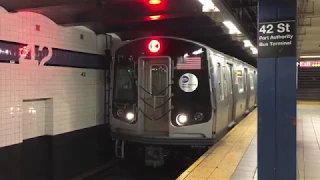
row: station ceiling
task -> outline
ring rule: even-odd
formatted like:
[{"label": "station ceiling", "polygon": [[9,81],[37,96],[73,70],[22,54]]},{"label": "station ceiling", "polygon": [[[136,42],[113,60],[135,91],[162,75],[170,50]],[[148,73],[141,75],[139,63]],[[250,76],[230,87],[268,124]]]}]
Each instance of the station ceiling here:
[{"label": "station ceiling", "polygon": [[[256,66],[256,58],[248,48],[245,48],[242,41],[246,39],[250,40],[254,46],[256,45],[257,19],[257,0],[218,0],[214,1],[220,5],[219,9],[225,13],[217,12],[202,12],[203,5],[197,0],[0,0],[0,5],[10,12],[26,11],[39,13],[49,18],[58,24],[64,26],[85,26],[91,29],[98,34],[110,33],[114,33],[119,36],[122,40],[129,40],[141,37],[155,35],[165,35],[181,37],[197,41],[207,45],[222,52],[238,58]],[[234,20],[242,34],[234,35],[230,35],[222,23],[226,18],[230,18]],[[162,2],[156,6],[150,4],[151,1],[157,3]]]}]

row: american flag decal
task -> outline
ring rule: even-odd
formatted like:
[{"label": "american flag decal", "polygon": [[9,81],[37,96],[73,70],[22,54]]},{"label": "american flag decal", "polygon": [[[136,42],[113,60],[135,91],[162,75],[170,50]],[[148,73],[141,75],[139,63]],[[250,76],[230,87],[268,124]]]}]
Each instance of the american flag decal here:
[{"label": "american flag decal", "polygon": [[179,59],[178,57],[176,68],[181,70],[197,70],[201,69],[201,57],[180,57]]}]

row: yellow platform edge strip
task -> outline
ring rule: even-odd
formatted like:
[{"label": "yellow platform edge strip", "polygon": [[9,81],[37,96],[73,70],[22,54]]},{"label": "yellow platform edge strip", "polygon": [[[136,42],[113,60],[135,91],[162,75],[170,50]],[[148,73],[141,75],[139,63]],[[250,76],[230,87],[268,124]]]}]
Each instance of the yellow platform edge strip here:
[{"label": "yellow platform edge strip", "polygon": [[[231,130],[220,140],[206,152],[198,159],[187,169],[175,180],[183,180],[198,166],[218,147],[219,147],[220,144],[238,128],[239,128],[239,126],[245,122],[247,118],[249,118],[255,110],[253,111],[235,127]],[[320,105],[320,101],[297,101],[297,106],[298,104],[311,105]],[[239,162],[241,159],[240,157],[240,159]]]},{"label": "yellow platform edge strip", "polygon": [[[232,129],[220,140],[214,145],[198,159],[187,169],[175,180],[183,180],[198,166],[212,153],[213,153],[215,149],[219,147],[221,143],[223,143],[229,136],[233,134],[233,132],[237,130],[238,128],[242,127],[242,125],[248,121],[249,121],[250,117],[255,113],[256,113],[257,109],[255,109],[249,114],[241,121]],[[233,173],[235,169],[234,169],[231,174],[229,174],[230,177]],[[242,157],[242,155],[239,160],[239,163]],[[248,147],[250,144],[249,142]],[[245,152],[244,150],[243,155]]]},{"label": "yellow platform edge strip", "polygon": [[310,105],[320,105],[320,101],[297,101],[297,104],[301,104]]}]

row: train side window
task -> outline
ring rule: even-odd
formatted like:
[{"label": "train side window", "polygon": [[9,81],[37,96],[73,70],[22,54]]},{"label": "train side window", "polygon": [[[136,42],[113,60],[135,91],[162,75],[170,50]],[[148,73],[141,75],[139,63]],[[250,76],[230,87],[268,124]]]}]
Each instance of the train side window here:
[{"label": "train side window", "polygon": [[228,90],[229,86],[228,88],[227,77],[227,70],[225,66],[223,66],[223,87],[224,91],[223,89],[224,93],[224,96],[227,97],[228,95]]},{"label": "train side window", "polygon": [[220,100],[223,101],[224,99],[224,95],[222,81],[222,75],[221,64],[219,63],[217,63],[217,67],[218,81],[219,90],[220,92],[219,91],[220,95]]},{"label": "train side window", "polygon": [[254,90],[254,80],[252,75],[251,73],[249,79],[250,77],[250,86],[251,90]]},{"label": "train side window", "polygon": [[238,76],[238,89],[239,93],[243,93],[244,91],[243,78],[242,76]]}]

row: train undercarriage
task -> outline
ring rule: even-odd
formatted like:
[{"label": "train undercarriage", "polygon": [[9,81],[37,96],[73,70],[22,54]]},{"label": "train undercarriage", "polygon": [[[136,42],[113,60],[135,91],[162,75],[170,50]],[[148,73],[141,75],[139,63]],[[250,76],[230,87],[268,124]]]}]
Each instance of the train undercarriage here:
[{"label": "train undercarriage", "polygon": [[115,154],[117,158],[124,159],[128,159],[136,161],[144,161],[144,165],[154,167],[154,168],[163,166],[167,161],[175,159],[179,159],[181,161],[188,161],[189,159],[193,159],[201,155],[208,150],[212,146],[206,145],[199,145],[201,146],[195,145],[156,145],[137,143],[127,142],[123,140],[118,139],[114,139],[115,143]]}]

